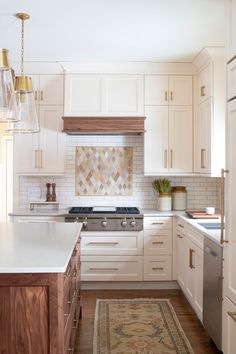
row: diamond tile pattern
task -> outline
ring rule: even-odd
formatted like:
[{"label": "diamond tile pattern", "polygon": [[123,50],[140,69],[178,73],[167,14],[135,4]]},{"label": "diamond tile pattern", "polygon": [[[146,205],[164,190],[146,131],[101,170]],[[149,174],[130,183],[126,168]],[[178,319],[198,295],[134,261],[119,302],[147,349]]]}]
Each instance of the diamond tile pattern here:
[{"label": "diamond tile pattern", "polygon": [[97,147],[93,146],[88,147],[84,146],[76,146],[76,158],[75,191],[76,195],[100,196],[103,195],[118,195],[122,196],[127,195],[132,195],[133,151],[133,147],[113,147],[101,146]]}]

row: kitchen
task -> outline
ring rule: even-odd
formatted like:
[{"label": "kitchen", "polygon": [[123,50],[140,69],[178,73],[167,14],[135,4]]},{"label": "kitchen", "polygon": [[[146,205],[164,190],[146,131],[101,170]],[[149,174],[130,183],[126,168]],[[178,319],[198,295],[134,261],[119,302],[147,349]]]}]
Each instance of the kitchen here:
[{"label": "kitchen", "polygon": [[[203,273],[204,237],[217,235],[220,242],[220,231],[211,231],[186,217],[184,212],[157,209],[157,194],[152,185],[153,180],[165,177],[169,179],[172,187],[186,186],[187,210],[204,210],[208,206],[214,206],[217,212],[222,211],[222,186],[221,169],[225,167],[233,172],[233,158],[230,153],[229,141],[233,145],[233,136],[229,135],[226,141],[228,149],[226,166],[224,162],[224,127],[226,99],[225,95],[224,16],[225,6],[224,1],[218,1],[206,9],[215,12],[214,22],[221,24],[220,30],[212,25],[213,39],[195,50],[191,57],[182,46],[182,60],[178,59],[175,45],[166,50],[166,58],[137,53],[134,61],[135,47],[127,48],[126,60],[122,59],[117,47],[113,54],[97,52],[97,61],[79,58],[75,59],[69,47],[66,56],[58,47],[57,58],[49,45],[43,54],[39,51],[40,45],[24,57],[34,60],[23,63],[25,72],[33,78],[34,95],[40,121],[40,134],[14,134],[13,153],[13,207],[8,203],[9,221],[21,224],[52,222],[77,221],[84,223],[81,238],[81,282],[85,313],[82,317],[79,340],[83,349],[83,331],[86,325],[86,314],[88,303],[97,292],[102,299],[113,289],[113,296],[124,297],[128,290],[145,297],[160,296],[164,290],[168,292],[163,297],[174,296],[180,287],[197,315],[196,319],[203,320]],[[234,353],[234,295],[233,278],[223,282],[223,353]],[[19,21],[8,14],[1,16],[6,23],[1,46],[8,48],[13,68],[19,73],[19,51],[13,31],[19,34]],[[222,241],[231,239],[228,244],[224,243],[224,252],[229,253],[228,261],[233,263],[231,234],[233,218],[228,219],[232,212],[234,203],[232,189],[233,173],[226,175],[226,227],[231,230],[221,235]],[[25,24],[26,54],[34,41],[30,30],[38,11],[32,6],[28,11],[32,16]],[[234,61],[228,67],[230,71],[227,80],[229,99],[234,97]],[[46,201],[47,184],[55,184],[56,199]],[[13,14],[24,9],[12,3],[4,12]],[[68,213],[70,207],[97,207],[93,214],[90,209]],[[216,293],[222,286],[222,274],[218,275]],[[228,49],[227,63],[236,54]],[[190,335],[189,339],[196,354],[198,349]],[[215,343],[221,336],[218,332],[217,339],[209,332]],[[150,16],[150,11],[144,6],[146,16]],[[227,6],[235,6],[233,1],[228,1]],[[126,208],[117,212],[113,207]],[[122,31],[128,31],[129,26],[125,25]],[[228,11],[235,15],[235,7]],[[87,353],[92,352],[91,343]],[[138,207],[139,214],[132,207]],[[212,224],[216,219],[206,221]],[[216,343],[221,350],[222,343]],[[123,8],[116,7],[118,13]],[[228,290],[227,283],[232,282]]]}]

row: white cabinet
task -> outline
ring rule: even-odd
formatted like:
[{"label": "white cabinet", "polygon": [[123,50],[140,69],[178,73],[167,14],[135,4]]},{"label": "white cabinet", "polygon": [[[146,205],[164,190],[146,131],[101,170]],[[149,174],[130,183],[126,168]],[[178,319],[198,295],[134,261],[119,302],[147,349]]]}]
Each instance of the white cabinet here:
[{"label": "white cabinet", "polygon": [[228,0],[226,1],[227,17],[226,21],[227,27],[227,41],[226,48],[227,58],[227,62],[229,61],[236,56],[236,0]]},{"label": "white cabinet", "polygon": [[224,354],[235,354],[236,342],[236,305],[234,304],[226,297],[223,302],[223,310],[222,327],[223,331],[222,336],[223,339],[222,348]]},{"label": "white cabinet", "polygon": [[11,215],[10,220],[11,222],[24,223],[36,223],[47,222],[45,223],[65,222],[65,220],[63,216],[14,216]]},{"label": "white cabinet", "polygon": [[31,134],[14,134],[14,172],[18,174],[31,175],[45,175],[49,174],[58,175],[64,173],[64,157],[65,135],[62,131],[63,127],[62,114],[63,116],[63,75],[34,75],[33,77],[38,116],[39,118],[40,132]]},{"label": "white cabinet", "polygon": [[166,106],[169,105],[173,106],[180,105],[192,105],[192,76],[181,76],[149,75],[145,75],[145,105],[162,105]]},{"label": "white cabinet", "polygon": [[144,280],[151,281],[172,280],[172,255],[173,251],[172,240],[172,217],[144,217]]},{"label": "white cabinet", "polygon": [[225,70],[223,54],[218,54],[216,58],[212,57],[206,66],[200,69],[197,75],[195,89],[196,95],[196,101],[194,127],[194,172],[198,174],[212,176],[220,176],[220,171],[225,163],[225,79]]},{"label": "white cabinet", "polygon": [[143,75],[128,75],[115,74],[111,75],[91,74],[67,74],[65,81],[65,101],[64,116],[138,116],[143,115]]},{"label": "white cabinet", "polygon": [[231,63],[227,65],[227,98],[228,100],[232,100],[232,99],[236,98],[236,59],[231,62]]},{"label": "white cabinet", "polygon": [[145,123],[144,152],[144,171],[145,175],[169,174],[187,174],[192,173],[192,140],[193,136],[192,127],[192,106],[170,106],[169,109],[165,106],[145,106],[145,114],[146,118]]},{"label": "white cabinet", "polygon": [[202,321],[203,293],[203,236],[199,233],[195,231],[188,225],[184,222],[178,218],[177,227],[177,279],[178,283],[192,306],[200,320]]}]

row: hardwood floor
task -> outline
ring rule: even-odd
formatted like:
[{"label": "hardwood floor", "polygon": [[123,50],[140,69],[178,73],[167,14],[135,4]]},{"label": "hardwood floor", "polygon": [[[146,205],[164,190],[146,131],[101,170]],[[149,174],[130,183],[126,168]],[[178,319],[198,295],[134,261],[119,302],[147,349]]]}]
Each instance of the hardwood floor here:
[{"label": "hardwood floor", "polygon": [[166,298],[170,299],[180,322],[185,332],[185,333],[191,344],[195,354],[218,354],[220,353],[205,331],[191,307],[180,290],[104,290],[88,290],[86,291],[82,291],[82,319],[79,326],[76,344],[76,348],[74,354],[92,354],[93,352],[92,346],[93,338],[94,310],[95,312],[96,299],[101,298],[133,298],[137,297],[158,298]]}]

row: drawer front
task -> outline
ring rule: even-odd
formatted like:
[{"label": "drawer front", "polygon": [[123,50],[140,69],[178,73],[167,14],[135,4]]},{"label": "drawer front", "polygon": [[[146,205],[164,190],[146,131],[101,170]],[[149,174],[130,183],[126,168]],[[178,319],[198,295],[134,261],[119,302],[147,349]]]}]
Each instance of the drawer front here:
[{"label": "drawer front", "polygon": [[107,256],[95,257],[89,256],[81,257],[81,280],[84,281],[139,281],[143,280],[143,257],[135,256],[132,257],[122,256],[117,257],[113,256],[111,257]]},{"label": "drawer front", "polygon": [[183,233],[186,227],[186,224],[182,219],[178,218],[177,221],[177,231],[181,233],[182,231]]},{"label": "drawer front", "polygon": [[158,229],[156,230],[165,229],[172,229],[172,217],[144,217],[144,228],[145,230],[149,230]]},{"label": "drawer front", "polygon": [[164,230],[153,230],[144,231],[144,255],[157,255],[161,254],[170,255],[172,254],[172,230],[166,230],[162,229]]},{"label": "drawer front", "polygon": [[133,233],[133,235],[128,233],[123,236],[116,236],[111,233],[107,236],[94,236],[89,234],[83,235],[81,242],[81,255],[143,255],[143,232],[139,232],[137,233]]},{"label": "drawer front", "polygon": [[146,256],[144,260],[144,280],[149,281],[154,281],[158,280],[159,281],[163,281],[172,280],[172,257],[170,256]]},{"label": "drawer front", "polygon": [[196,231],[190,226],[187,225],[185,232],[186,236],[191,240],[202,250],[203,250],[204,246],[204,238],[203,234],[200,233]]}]

